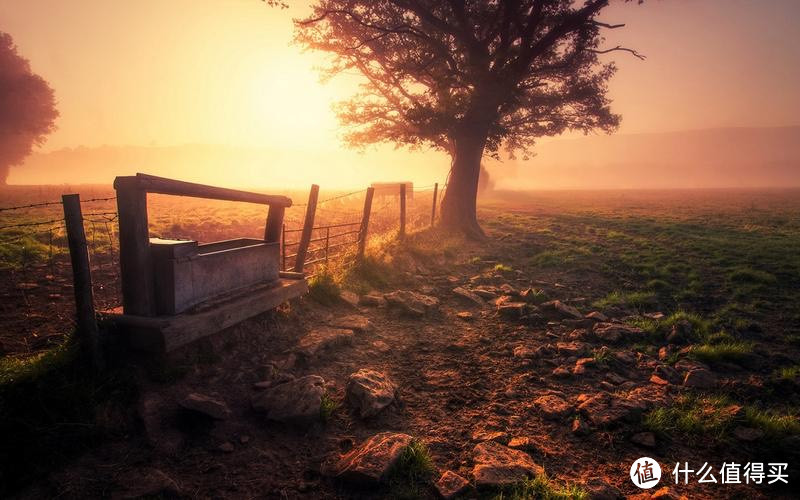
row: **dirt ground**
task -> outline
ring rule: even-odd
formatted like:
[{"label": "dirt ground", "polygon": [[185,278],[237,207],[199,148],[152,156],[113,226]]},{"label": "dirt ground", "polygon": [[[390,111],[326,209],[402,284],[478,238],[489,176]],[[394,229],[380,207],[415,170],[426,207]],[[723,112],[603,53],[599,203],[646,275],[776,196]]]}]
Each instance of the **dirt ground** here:
[{"label": "dirt ground", "polygon": [[[134,364],[141,385],[139,403],[129,414],[104,416],[123,430],[22,492],[21,497],[93,498],[97,497],[178,496],[193,498],[334,498],[437,497],[431,482],[407,491],[387,485],[377,489],[359,489],[322,475],[323,464],[382,431],[404,432],[425,443],[435,467],[433,482],[447,469],[471,480],[474,446],[488,438],[526,451],[556,485],[578,484],[591,498],[596,484],[610,485],[626,496],[642,494],[628,477],[630,465],[641,456],[656,458],[664,472],[658,488],[669,486],[672,494],[698,498],[795,498],[797,435],[790,431],[758,439],[732,437],[733,427],[715,433],[654,430],[645,417],[660,408],[670,408],[684,395],[723,395],[741,407],[757,400],[785,412],[796,423],[796,383],[786,382],[789,393],[765,390],[774,368],[800,362],[796,343],[772,342],[783,318],[769,320],[758,338],[760,347],[744,361],[708,365],[674,349],[660,359],[658,345],[646,347],[634,332],[617,339],[602,336],[597,323],[632,326],[634,320],[669,312],[661,303],[633,308],[622,304],[598,306],[597,301],[619,287],[610,275],[588,266],[532,266],[531,257],[552,246],[545,230],[563,223],[526,208],[526,221],[510,223],[501,212],[486,208],[482,215],[491,238],[488,243],[423,243],[410,249],[399,246],[386,254],[385,281],[372,295],[406,289],[439,299],[439,305],[421,317],[411,316],[386,305],[354,305],[342,300],[327,306],[305,297],[176,353],[156,366],[145,360]],[[278,372],[293,376],[318,375],[324,379],[326,391],[335,404],[330,417],[305,428],[269,421],[251,407],[257,384]],[[677,462],[688,462],[696,470],[706,461],[717,469],[725,462],[757,462],[789,462],[789,486],[765,485],[675,484],[669,473]],[[384,373],[398,386],[396,401],[374,417],[361,419],[345,396],[349,374],[366,367]],[[217,421],[181,412],[177,403],[189,393],[202,393],[226,403],[232,414]],[[370,325],[343,341],[332,342],[310,355],[302,344],[305,336],[322,328],[362,323],[365,318]],[[683,383],[686,373],[700,367],[714,373],[715,388],[689,388]],[[483,305],[452,292],[456,287],[482,291]],[[579,309],[581,318],[555,308],[546,299]],[[655,442],[642,444],[634,436],[651,431]],[[603,321],[581,317],[593,311],[605,313]],[[532,302],[523,291],[533,288],[540,298]],[[482,491],[480,497],[493,497],[497,491]],[[519,310],[506,305],[525,302]]]}]

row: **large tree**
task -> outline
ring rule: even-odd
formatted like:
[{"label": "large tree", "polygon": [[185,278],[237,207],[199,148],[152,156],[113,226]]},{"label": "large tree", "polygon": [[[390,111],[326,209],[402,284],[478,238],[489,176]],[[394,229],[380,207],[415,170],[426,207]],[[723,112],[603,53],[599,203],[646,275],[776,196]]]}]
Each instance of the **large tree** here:
[{"label": "large tree", "polygon": [[32,73],[28,60],[19,55],[10,34],[0,32],[0,186],[5,184],[11,166],[21,164],[30,153],[33,147],[41,145],[49,134],[55,129],[55,120],[59,114],[55,107],[55,100],[52,88],[41,76]]},{"label": "large tree", "polygon": [[476,218],[476,201],[481,160],[485,153],[497,157],[502,147],[511,155],[528,152],[537,137],[556,135],[568,130],[610,132],[617,128],[620,117],[610,111],[606,84],[615,71],[613,64],[599,61],[598,54],[625,50],[640,58],[635,51],[622,47],[602,48],[602,31],[622,26],[599,21],[598,16],[610,0],[383,0],[318,0],[309,18],[295,20],[297,41],[308,48],[332,54],[324,76],[332,76],[342,72],[357,72],[365,78],[360,92],[338,105],[338,116],[347,129],[346,140],[355,147],[383,141],[414,147],[430,146],[448,153],[452,160],[448,184],[442,204],[442,224],[474,236],[483,235]]}]

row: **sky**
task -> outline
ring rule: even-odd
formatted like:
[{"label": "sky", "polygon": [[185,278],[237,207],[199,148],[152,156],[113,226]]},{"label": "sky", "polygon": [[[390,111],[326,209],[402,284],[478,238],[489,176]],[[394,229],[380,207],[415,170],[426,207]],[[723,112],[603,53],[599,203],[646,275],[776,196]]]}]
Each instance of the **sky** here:
[{"label": "sky", "polygon": [[[186,171],[188,177],[209,182],[255,183],[261,185],[323,183],[344,187],[374,180],[411,179],[421,185],[445,178],[450,160],[441,154],[407,152],[388,146],[369,149],[364,155],[344,149],[331,104],[347,96],[355,88],[356,78],[347,76],[322,84],[314,67],[325,60],[321,54],[305,53],[292,43],[292,17],[302,17],[308,10],[308,3],[291,1],[289,10],[270,8],[258,0],[139,0],[135,2],[110,2],[102,0],[0,0],[0,29],[13,35],[20,53],[30,60],[32,69],[49,81],[55,91],[59,110],[58,128],[39,153],[79,147],[212,145],[265,150],[262,162],[223,171],[212,164]],[[612,55],[620,69],[610,85],[613,109],[624,117],[618,134],[637,134],[728,127],[767,127],[797,125],[800,99],[800,0],[648,0],[643,4],[615,2],[600,19],[627,25],[608,34],[607,47],[623,43],[648,56],[644,62],[621,52]],[[529,165],[513,164],[508,178],[523,176],[525,169],[537,167],[535,157]],[[12,170],[10,182],[26,181],[24,166]],[[503,165],[491,167],[503,179]]]}]

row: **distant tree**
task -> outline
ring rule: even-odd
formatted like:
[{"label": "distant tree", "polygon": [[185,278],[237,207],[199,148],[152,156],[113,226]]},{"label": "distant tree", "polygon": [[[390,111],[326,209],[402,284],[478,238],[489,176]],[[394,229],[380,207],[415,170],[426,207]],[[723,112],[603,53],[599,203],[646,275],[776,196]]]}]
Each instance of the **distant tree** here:
[{"label": "distant tree", "polygon": [[59,114],[55,107],[55,100],[53,90],[43,78],[31,72],[29,61],[20,56],[11,36],[0,31],[0,185],[5,184],[11,166],[21,164],[31,152],[33,147],[42,145],[46,138],[55,128],[54,123]]},{"label": "distant tree", "polygon": [[615,71],[614,65],[600,63],[598,54],[624,50],[640,58],[639,53],[624,47],[601,48],[601,30],[622,27],[597,20],[598,14],[609,4],[609,0],[439,0],[317,0],[310,17],[296,21],[296,40],[308,48],[328,52],[333,56],[324,74],[328,77],[347,71],[356,71],[366,78],[360,93],[338,105],[338,116],[348,130],[345,137],[350,145],[357,146],[384,141],[411,147],[429,146],[447,152],[451,157],[450,175],[441,211],[443,225],[480,238],[483,234],[475,217],[481,160],[485,152],[497,158],[501,146],[511,154],[529,151],[537,137],[557,135],[567,130],[611,132],[617,128],[620,118],[609,109],[606,84]]}]

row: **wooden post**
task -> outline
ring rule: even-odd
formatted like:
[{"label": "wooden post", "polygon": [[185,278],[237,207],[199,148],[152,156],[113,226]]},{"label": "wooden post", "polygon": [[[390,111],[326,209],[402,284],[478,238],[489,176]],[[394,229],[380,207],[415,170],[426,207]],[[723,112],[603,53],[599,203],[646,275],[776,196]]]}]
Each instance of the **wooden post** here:
[{"label": "wooden post", "polygon": [[374,187],[368,187],[366,193],[362,218],[359,234],[358,250],[357,257],[360,261],[364,257],[371,211],[371,207],[374,193]]},{"label": "wooden post", "polygon": [[281,205],[269,205],[268,213],[265,230],[264,240],[269,243],[280,243],[281,229],[283,224],[285,209],[285,207]]},{"label": "wooden post", "polygon": [[326,266],[328,264],[329,252],[329,245],[330,231],[330,227],[326,228],[325,250],[325,262]]},{"label": "wooden post", "polygon": [[123,312],[128,315],[155,316],[155,298],[149,238],[146,190],[139,189],[136,177],[118,177],[114,183],[117,194],[120,248],[119,254],[122,288]]},{"label": "wooden post", "polygon": [[305,220],[298,247],[294,270],[296,272],[302,273],[314,225],[315,214],[319,190],[319,185],[312,184],[309,195]]},{"label": "wooden post", "polygon": [[402,239],[405,237],[406,223],[406,183],[400,183],[400,221],[399,238]]},{"label": "wooden post", "polygon": [[103,362],[99,344],[99,333],[95,315],[92,286],[90,265],[86,237],[84,228],[79,194],[68,194],[62,196],[63,211],[73,274],[73,287],[75,298],[78,340],[81,345],[82,352],[89,357],[94,368],[98,370],[103,368]]},{"label": "wooden post", "polygon": [[286,271],[286,228],[284,222],[281,229],[281,244],[280,251],[282,264],[281,265],[281,271]]},{"label": "wooden post", "polygon": [[434,184],[433,197],[432,207],[431,218],[431,227],[433,227],[435,221],[436,209],[437,202],[438,188],[438,182]]}]

